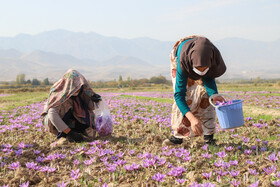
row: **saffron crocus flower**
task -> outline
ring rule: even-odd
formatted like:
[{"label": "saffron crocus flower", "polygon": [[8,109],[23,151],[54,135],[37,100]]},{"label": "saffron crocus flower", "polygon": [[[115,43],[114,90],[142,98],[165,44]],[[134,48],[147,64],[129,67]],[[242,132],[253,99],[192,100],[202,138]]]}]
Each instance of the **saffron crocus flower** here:
[{"label": "saffron crocus flower", "polygon": [[168,161],[167,166],[168,168],[172,168],[174,166],[169,162]]},{"label": "saffron crocus flower", "polygon": [[268,149],[265,147],[263,147],[259,150],[262,152],[266,151]]},{"label": "saffron crocus flower", "polygon": [[165,159],[159,159],[157,162],[159,166],[164,165],[166,161]]},{"label": "saffron crocus flower", "polygon": [[248,186],[251,187],[258,187],[259,185],[259,181],[256,181],[256,182]]},{"label": "saffron crocus flower", "polygon": [[123,152],[119,152],[119,155],[118,153],[117,157],[122,158],[123,157],[125,153]]},{"label": "saffron crocus flower", "polygon": [[268,145],[269,141],[263,141],[263,144]]},{"label": "saffron crocus flower", "polygon": [[57,183],[57,187],[67,187],[68,182],[65,183],[64,181],[60,183]]},{"label": "saffron crocus flower", "polygon": [[123,165],[127,162],[124,160],[118,159],[120,160],[115,161],[114,163],[118,165],[118,166]]},{"label": "saffron crocus flower", "polygon": [[17,156],[18,156],[22,155],[22,151],[24,150],[20,149],[18,150],[16,150],[14,151]]},{"label": "saffron crocus flower", "polygon": [[272,153],[272,154],[268,156],[268,159],[273,162],[277,161],[278,159],[278,158],[275,153]]},{"label": "saffron crocus flower", "polygon": [[277,187],[280,187],[280,180],[276,181],[273,181],[272,184]]},{"label": "saffron crocus flower", "polygon": [[220,166],[221,168],[224,162],[220,160],[218,162],[214,162],[214,166],[218,167],[219,168]]},{"label": "saffron crocus flower", "polygon": [[23,183],[19,186],[21,187],[28,187],[29,185],[29,181],[25,183]]},{"label": "saffron crocus flower", "polygon": [[225,147],[225,150],[230,152],[231,151],[233,150],[233,147],[231,146],[227,147]]},{"label": "saffron crocus flower", "polygon": [[107,183],[106,182],[101,186],[104,187],[108,187]]},{"label": "saffron crocus flower", "polygon": [[8,168],[12,170],[17,170],[15,169],[19,168],[20,164],[19,162],[15,162],[10,164],[9,164]]},{"label": "saffron crocus flower", "polygon": [[258,175],[259,173],[254,169],[250,169],[249,171],[251,175]]},{"label": "saffron crocus flower", "polygon": [[229,172],[232,177],[234,178],[239,175],[240,171],[239,170],[237,171],[233,171],[233,170]]},{"label": "saffron crocus flower", "polygon": [[107,170],[113,173],[116,169],[117,167],[117,165],[115,164],[111,164],[107,165]]},{"label": "saffron crocus flower", "polygon": [[244,150],[244,153],[248,155],[250,155],[252,152],[252,150]]},{"label": "saffron crocus flower", "polygon": [[203,177],[207,178],[205,179],[210,179],[210,178],[212,174],[212,172],[208,173],[202,173]]},{"label": "saffron crocus flower", "polygon": [[241,182],[239,181],[233,180],[229,182],[234,186],[239,186]]},{"label": "saffron crocus flower", "polygon": [[226,151],[222,151],[222,152],[215,153],[218,157],[222,159],[226,157],[228,155],[224,152]]},{"label": "saffron crocus flower", "polygon": [[27,161],[26,166],[28,169],[33,169],[37,168],[37,163],[32,162],[28,162]]},{"label": "saffron crocus flower", "polygon": [[21,142],[18,144],[18,148],[21,149],[25,148],[25,143]]},{"label": "saffron crocus flower", "polygon": [[208,144],[204,144],[206,145],[202,146],[202,149],[206,151],[208,147]]},{"label": "saffron crocus flower", "polygon": [[135,152],[135,150],[130,150],[129,153],[131,155],[133,155]]},{"label": "saffron crocus flower", "polygon": [[40,154],[41,151],[39,150],[33,150],[34,154],[36,155]]},{"label": "saffron crocus flower", "polygon": [[225,168],[226,170],[230,167],[230,163],[224,162],[222,166],[224,170]]},{"label": "saffron crocus flower", "polygon": [[80,163],[78,159],[75,159],[73,162],[74,165],[78,165]]},{"label": "saffron crocus flower", "polygon": [[71,173],[71,179],[73,180],[77,180],[80,175],[79,170],[79,169],[75,170],[71,170],[70,175]]},{"label": "saffron crocus flower", "polygon": [[201,155],[201,157],[209,159],[213,156],[207,152],[207,153]]},{"label": "saffron crocus flower", "polygon": [[222,169],[220,170],[215,170],[218,175],[223,176],[228,174],[228,172],[226,170],[225,173]]},{"label": "saffron crocus flower", "polygon": [[255,163],[255,162],[248,160],[245,162],[250,165],[256,164]]},{"label": "saffron crocus flower", "polygon": [[181,184],[185,183],[186,179],[176,179],[176,181],[180,184]]},{"label": "saffron crocus flower", "polygon": [[228,162],[230,163],[230,165],[234,166],[238,165],[238,161],[236,160]]},{"label": "saffron crocus flower", "polygon": [[261,139],[256,138],[257,143],[258,142],[261,142]]},{"label": "saffron crocus flower", "polygon": [[159,173],[155,174],[152,178],[154,180],[158,182],[163,182],[166,175]]},{"label": "saffron crocus flower", "polygon": [[274,165],[271,167],[263,168],[263,169],[267,175],[268,175],[275,172],[276,171],[276,167]]},{"label": "saffron crocus flower", "polygon": [[248,143],[250,140],[250,138],[245,138],[243,139],[244,143]]}]

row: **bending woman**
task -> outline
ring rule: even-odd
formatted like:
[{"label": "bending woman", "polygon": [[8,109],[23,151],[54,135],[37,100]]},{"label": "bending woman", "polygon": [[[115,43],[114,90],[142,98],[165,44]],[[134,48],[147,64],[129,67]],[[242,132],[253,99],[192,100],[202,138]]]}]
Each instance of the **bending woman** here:
[{"label": "bending woman", "polygon": [[[181,144],[184,138],[196,136],[204,135],[205,143],[210,144],[215,144],[215,140],[213,138],[215,131],[216,123],[214,107],[209,102],[209,97],[218,93],[217,87],[215,82],[215,78],[223,75],[226,70],[225,64],[219,51],[207,38],[199,36],[190,36],[177,41],[171,53],[171,71],[175,102],[172,107],[171,124],[174,134],[170,139],[166,139],[163,143],[166,145],[175,144]],[[222,102],[225,98],[218,96],[213,98],[214,104],[218,101]]]},{"label": "bending woman", "polygon": [[94,102],[97,102],[101,100],[101,97],[97,94],[94,93],[84,76],[75,70],[70,69],[64,74],[63,78],[56,82],[52,87],[47,101],[44,108],[44,112],[41,114],[44,118],[43,123],[47,127],[48,131],[56,135],[58,139],[64,137],[70,141],[80,142],[86,139],[87,137],[92,138],[95,136],[94,117],[93,112],[94,106]]}]

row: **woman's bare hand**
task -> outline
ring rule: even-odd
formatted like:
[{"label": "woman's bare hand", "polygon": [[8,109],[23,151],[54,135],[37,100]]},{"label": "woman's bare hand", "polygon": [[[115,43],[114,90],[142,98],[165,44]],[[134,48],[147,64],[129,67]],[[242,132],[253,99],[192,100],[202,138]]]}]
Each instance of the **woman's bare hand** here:
[{"label": "woman's bare hand", "polygon": [[191,128],[194,133],[199,136],[203,134],[202,124],[201,123],[191,112],[187,112],[186,115],[186,116],[189,120],[191,124]]},{"label": "woman's bare hand", "polygon": [[213,97],[213,103],[216,104],[217,104],[217,100],[219,102],[225,102],[225,99],[221,96],[217,96]]}]

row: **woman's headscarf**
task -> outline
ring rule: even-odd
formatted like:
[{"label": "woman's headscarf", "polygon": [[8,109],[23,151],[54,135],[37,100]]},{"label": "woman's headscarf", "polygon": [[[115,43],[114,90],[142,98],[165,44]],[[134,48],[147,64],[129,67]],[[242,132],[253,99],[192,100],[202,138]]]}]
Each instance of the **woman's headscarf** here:
[{"label": "woman's headscarf", "polygon": [[91,97],[95,94],[93,90],[91,88],[84,76],[77,71],[75,70],[69,69],[63,76],[63,77],[52,86],[50,92],[47,102],[45,106],[44,111],[42,114],[43,116],[47,113],[50,108],[59,106],[69,99],[74,94],[79,90],[83,90],[81,91],[83,92],[79,93],[79,96],[87,106],[88,110],[92,110],[94,109],[94,105],[91,99]]},{"label": "woman's headscarf", "polygon": [[209,70],[203,77],[207,77],[214,78],[221,76],[226,70],[226,66],[219,51],[207,38],[203,37],[199,36],[201,37],[196,37],[188,41],[182,46],[181,53],[180,57],[178,57],[180,60],[180,66],[184,74],[188,77],[194,80],[200,79],[203,76],[201,76],[197,74],[193,71],[193,67],[198,67],[200,66],[205,67],[209,67]]}]

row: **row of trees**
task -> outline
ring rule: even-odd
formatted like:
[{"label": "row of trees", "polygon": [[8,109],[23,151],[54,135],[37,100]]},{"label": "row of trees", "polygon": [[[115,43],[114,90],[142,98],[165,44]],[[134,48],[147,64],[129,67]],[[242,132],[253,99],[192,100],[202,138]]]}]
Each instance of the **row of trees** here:
[{"label": "row of trees", "polygon": [[90,83],[93,88],[117,88],[132,87],[136,87],[151,86],[157,84],[157,85],[160,84],[170,85],[172,84],[170,80],[168,80],[163,76],[161,75],[152,77],[149,79],[145,78],[139,79],[132,79],[129,77],[125,78],[127,79],[125,81],[121,75],[120,75],[118,80],[109,81],[103,82],[105,81],[91,81]]},{"label": "row of trees", "polygon": [[26,84],[35,85],[50,85],[50,83],[48,79],[49,78],[46,78],[42,81],[37,80],[39,79],[34,78],[31,80],[27,80],[26,82],[25,78],[25,74],[18,74],[16,77],[16,84],[22,85]]}]

